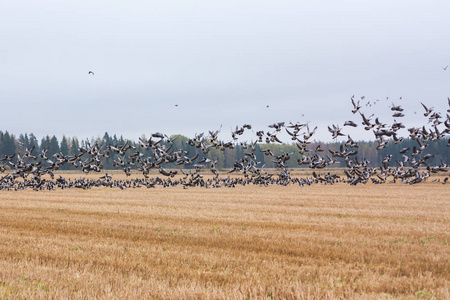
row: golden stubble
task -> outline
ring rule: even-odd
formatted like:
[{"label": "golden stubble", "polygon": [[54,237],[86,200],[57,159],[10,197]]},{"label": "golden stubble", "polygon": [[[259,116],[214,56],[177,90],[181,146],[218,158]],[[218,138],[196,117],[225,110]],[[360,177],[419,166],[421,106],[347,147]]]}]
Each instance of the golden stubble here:
[{"label": "golden stubble", "polygon": [[252,186],[214,189],[177,187],[165,189],[161,187],[119,190],[106,188],[86,190],[0,192],[0,298],[137,299],[276,299],[421,298],[445,299],[450,297],[449,231],[450,186],[429,182],[413,186],[398,184],[348,186],[344,184],[307,186],[303,188],[294,185],[262,187]]}]

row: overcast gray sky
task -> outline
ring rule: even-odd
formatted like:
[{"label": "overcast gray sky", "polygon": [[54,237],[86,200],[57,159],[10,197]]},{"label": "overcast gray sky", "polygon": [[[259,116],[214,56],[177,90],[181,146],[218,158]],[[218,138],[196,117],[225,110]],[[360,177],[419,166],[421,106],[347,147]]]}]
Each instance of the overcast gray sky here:
[{"label": "overcast gray sky", "polygon": [[[256,129],[268,130],[267,125],[279,121],[310,122],[311,126],[319,126],[318,139],[330,140],[326,125],[343,123],[347,118],[361,123],[358,115],[352,115],[350,96],[365,97],[366,101],[382,100],[375,106],[362,108],[368,114],[375,113],[385,123],[391,124],[393,120],[388,106],[393,102],[405,108],[404,124],[427,123],[422,114],[421,101],[443,112],[447,109],[447,98],[450,94],[450,69],[442,70],[450,61],[450,1],[414,1],[408,0],[386,1],[282,1],[221,1],[158,1],[142,0],[116,1],[13,0],[0,2],[0,97],[1,105],[0,130],[16,134],[33,132],[39,138],[47,134],[74,136],[81,138],[102,136],[106,131],[134,139],[141,135],[158,131],[169,134],[181,133],[190,136],[222,127],[223,134],[227,136],[232,126],[250,123]],[[358,129],[346,128],[344,132],[363,138]],[[92,69],[94,76],[87,74]]]}]

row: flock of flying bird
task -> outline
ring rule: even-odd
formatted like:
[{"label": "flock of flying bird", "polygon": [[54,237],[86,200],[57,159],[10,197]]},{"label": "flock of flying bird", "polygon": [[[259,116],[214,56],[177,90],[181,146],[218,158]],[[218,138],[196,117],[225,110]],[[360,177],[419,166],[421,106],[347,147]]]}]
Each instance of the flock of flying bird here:
[{"label": "flock of flying bird", "polygon": [[[372,166],[368,160],[359,161],[355,156],[358,150],[358,143],[342,131],[345,126],[355,127],[360,126],[357,121],[349,120],[345,121],[342,127],[334,124],[327,127],[334,140],[347,135],[347,141],[340,144],[339,148],[325,153],[320,144],[311,149],[310,142],[318,127],[311,129],[307,123],[291,123],[280,122],[271,124],[268,131],[256,131],[256,140],[250,143],[237,141],[246,131],[253,130],[251,125],[237,126],[231,133],[231,140],[227,142],[219,140],[220,129],[206,133],[197,134],[186,142],[196,149],[195,153],[174,149],[173,141],[167,135],[160,133],[153,133],[149,139],[140,138],[138,143],[141,150],[127,141],[122,145],[109,145],[105,147],[96,143],[80,150],[79,155],[64,155],[59,152],[47,158],[47,149],[38,154],[33,154],[35,148],[27,149],[24,153],[0,158],[0,172],[5,173],[7,164],[12,169],[0,178],[0,190],[21,190],[25,189],[46,190],[73,188],[88,189],[94,187],[106,187],[123,189],[144,187],[151,188],[158,186],[168,187],[181,186],[185,188],[199,186],[209,188],[232,187],[249,184],[262,186],[295,184],[301,186],[309,185],[317,183],[330,184],[345,182],[351,185],[364,184],[368,182],[375,184],[401,182],[407,184],[414,184],[426,181],[433,172],[445,175],[442,184],[448,183],[448,166],[443,162],[436,166],[432,166],[427,162],[434,155],[424,153],[430,142],[446,138],[450,148],[450,140],[446,136],[450,134],[450,97],[446,116],[423,104],[424,111],[423,115],[429,120],[427,125],[408,128],[409,137],[418,144],[411,149],[407,148],[400,150],[403,160],[392,161],[392,154],[385,155],[381,166]],[[391,104],[390,108],[394,122],[390,125],[382,123],[378,117],[368,116],[361,111],[363,98],[357,101],[353,95],[351,99],[353,115],[359,115],[361,124],[366,131],[373,132],[377,145],[376,150],[384,149],[388,143],[400,143],[403,139],[398,132],[405,127],[404,123],[395,120],[404,117],[402,106]],[[103,172],[103,160],[112,156],[114,166],[123,170],[127,176],[131,175],[133,165],[144,177],[121,180],[114,180],[112,175],[107,173],[97,179],[66,179],[60,175],[55,179],[55,171],[65,164],[69,164],[87,174],[91,172]],[[283,130],[288,134],[302,156],[297,162],[299,166],[307,166],[313,170],[312,176],[302,177],[293,177],[285,163],[291,159],[290,153],[275,154],[264,144],[283,143],[278,136]],[[235,161],[233,169],[226,171],[226,176],[221,176],[217,167],[217,162],[205,156],[213,148],[221,150],[232,149],[239,145],[244,151],[244,156]],[[314,170],[327,168],[336,163],[345,164],[344,175],[337,175],[330,172],[320,175]],[[264,162],[257,161],[255,151],[260,151],[270,158],[277,168],[265,168]],[[168,164],[176,165],[178,169],[166,169]],[[193,168],[186,169],[187,164]],[[213,176],[205,176],[208,172]]]}]

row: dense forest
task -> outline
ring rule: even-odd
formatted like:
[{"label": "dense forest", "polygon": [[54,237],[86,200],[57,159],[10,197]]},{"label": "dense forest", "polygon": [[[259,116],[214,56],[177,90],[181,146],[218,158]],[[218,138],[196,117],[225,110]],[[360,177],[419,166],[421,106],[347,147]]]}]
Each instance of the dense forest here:
[{"label": "dense forest", "polygon": [[[60,142],[56,136],[45,136],[39,141],[33,133],[27,134],[21,134],[17,137],[7,132],[0,131],[0,159],[9,156],[16,154],[12,161],[16,160],[18,155],[23,157],[27,150],[33,149],[32,154],[42,161],[45,161],[40,155],[43,151],[47,154],[43,157],[51,159],[57,156],[74,156],[95,144],[103,151],[108,152],[108,146],[120,146],[126,143],[134,147],[126,151],[128,156],[137,153],[143,157],[151,155],[152,149],[144,149],[141,143],[106,133],[100,138],[79,140],[78,138],[63,136]],[[224,169],[233,168],[234,163],[245,155],[247,147],[253,146],[245,143],[223,143],[228,146],[219,149],[212,147],[205,152],[189,144],[189,138],[181,135],[174,135],[162,140],[161,144],[176,151],[181,150],[185,151],[186,155],[192,157],[199,153],[199,159],[206,158],[216,162],[217,169]],[[391,165],[395,166],[404,159],[399,151],[404,148],[412,149],[419,144],[415,140],[408,138],[399,143],[389,141],[384,149],[377,150],[377,143],[370,141],[357,141],[358,146],[352,149],[358,152],[353,156],[361,161],[366,160],[373,166],[379,166],[387,155],[392,154]],[[267,168],[277,167],[273,157],[265,155],[261,150],[269,149],[276,156],[287,152],[291,158],[286,163],[286,167],[293,168],[308,167],[308,165],[302,165],[297,162],[304,156],[295,143],[255,143],[254,148],[255,159]],[[432,141],[426,141],[427,148],[424,153],[434,156],[427,161],[430,165],[450,164],[450,158],[447,138]],[[330,150],[336,151],[346,142],[323,143],[311,142],[308,146],[310,156],[317,151],[323,157],[333,158]],[[116,169],[114,162],[119,154],[115,153],[102,159],[103,169]],[[169,168],[192,168],[194,165],[184,165],[178,166],[172,163],[165,166]],[[336,163],[331,167],[345,167],[344,159],[336,158]],[[76,169],[69,164],[63,164],[60,169],[65,170]],[[4,161],[3,168],[8,169],[8,164]],[[136,168],[134,164],[130,164],[131,169]],[[316,149],[320,145],[320,152]]]}]

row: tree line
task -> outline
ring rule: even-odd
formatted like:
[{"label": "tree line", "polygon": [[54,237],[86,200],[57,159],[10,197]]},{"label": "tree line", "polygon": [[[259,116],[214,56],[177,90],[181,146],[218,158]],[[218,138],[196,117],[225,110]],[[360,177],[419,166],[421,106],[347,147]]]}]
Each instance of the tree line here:
[{"label": "tree line", "polygon": [[[95,144],[105,151],[111,145],[132,145],[134,149],[128,150],[130,154],[137,151],[144,157],[149,156],[152,150],[143,148],[138,142],[123,138],[123,136],[111,135],[106,132],[102,137],[80,140],[76,137],[62,137],[60,142],[56,136],[45,136],[39,141],[33,133],[27,134],[21,134],[17,137],[7,131],[0,131],[0,158],[17,154],[13,161],[17,160],[17,155],[22,156],[28,150],[34,148],[33,153],[39,160],[44,161],[39,155],[42,151],[47,151],[46,156],[51,159],[57,153],[67,156],[74,156],[80,154],[80,148],[86,149]],[[189,138],[182,135],[169,136],[172,146],[166,138],[160,143],[173,150],[184,150],[187,156],[192,157],[199,153],[199,158],[204,157],[213,161],[217,161],[216,165],[218,169],[226,169],[233,168],[235,161],[240,160],[250,151],[246,149],[252,145],[237,142],[223,150],[212,147],[205,154],[201,149],[188,145]],[[398,161],[405,159],[399,151],[404,148],[412,149],[418,145],[417,141],[406,137],[400,144],[390,141],[384,149],[377,150],[377,143],[372,141],[358,141],[358,148],[353,148],[358,152],[354,157],[360,161],[367,160],[374,166],[379,166],[387,155],[392,155],[392,167]],[[290,154],[290,158],[285,165],[290,168],[308,167],[308,165],[299,165],[297,161],[303,157],[295,143],[268,143],[258,143],[253,145],[255,149],[254,154],[257,160],[267,168],[277,167],[273,157],[265,155],[261,150],[270,149],[275,156],[285,153]],[[448,139],[440,139],[435,141],[426,141],[427,147],[426,153],[435,156],[428,160],[430,165],[450,164],[450,159],[448,143]],[[308,155],[318,154],[323,157],[333,158],[330,150],[338,150],[345,142],[311,142],[308,147],[309,151]],[[118,153],[103,159],[103,169],[115,169],[113,162],[117,159]],[[344,159],[337,159],[338,163],[332,165],[336,167],[345,167]],[[60,168],[65,170],[76,169],[68,163]],[[193,165],[177,166],[173,163],[166,167],[173,167],[192,168]],[[137,166],[130,165],[132,169]],[[320,150],[316,147],[320,146]]]}]

